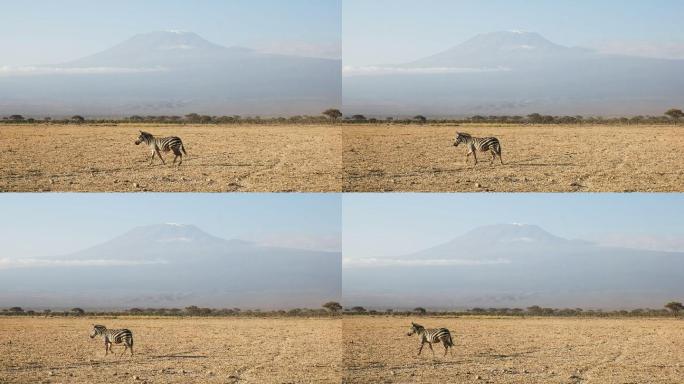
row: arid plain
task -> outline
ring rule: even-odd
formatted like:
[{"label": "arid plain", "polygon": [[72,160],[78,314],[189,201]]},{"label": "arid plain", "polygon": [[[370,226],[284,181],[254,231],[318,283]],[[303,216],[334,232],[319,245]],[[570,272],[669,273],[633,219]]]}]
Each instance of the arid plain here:
[{"label": "arid plain", "polygon": [[[314,192],[340,192],[342,184],[340,127],[329,125],[238,125],[234,126],[208,125],[156,125],[152,124],[86,125],[24,125],[0,125],[0,191],[33,192],[48,191],[123,192],[157,191],[164,192],[286,192],[291,191]],[[181,166],[172,166],[173,157],[171,153],[163,154],[168,164],[164,165],[156,158],[153,165],[149,166],[150,150],[144,145],[134,145],[140,129],[158,136],[180,136],[188,153]]]},{"label": "arid plain", "polygon": [[[84,318],[0,317],[0,383],[100,383],[123,382],[148,383],[187,383],[191,382],[212,383],[333,383],[341,381],[341,319],[271,318],[152,318],[132,317],[110,318]],[[128,328],[133,332],[135,355],[120,355],[124,348],[120,345],[112,347],[117,356],[104,356],[104,344],[101,338],[89,339],[89,333],[93,323],[102,324],[111,328]]]},{"label": "arid plain", "polygon": [[[684,135],[681,127],[670,126],[548,125],[491,125],[357,125],[345,126],[343,130],[343,152],[344,191],[477,192],[665,192],[684,191]],[[476,137],[494,136],[500,139],[504,162],[503,166],[496,162],[490,166],[491,155],[478,152],[479,163],[475,167],[471,156],[468,164],[464,163],[467,150],[464,145],[454,148],[453,143],[457,131],[469,133]]]},{"label": "arid plain", "polygon": [[[672,383],[681,383],[684,375],[684,322],[680,319],[643,319],[555,318],[466,317],[462,318],[357,317],[344,319],[343,328],[344,356],[344,382],[349,383]],[[446,327],[450,329],[455,345],[452,356],[443,357],[443,346],[435,346],[435,358],[426,345],[418,357],[419,340],[417,336],[407,336],[411,320],[427,327]]]}]

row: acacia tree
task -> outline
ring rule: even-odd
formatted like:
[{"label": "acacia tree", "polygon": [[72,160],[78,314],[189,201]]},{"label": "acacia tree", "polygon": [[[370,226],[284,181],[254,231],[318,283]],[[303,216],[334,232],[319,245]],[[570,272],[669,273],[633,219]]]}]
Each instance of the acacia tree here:
[{"label": "acacia tree", "polygon": [[339,302],[330,301],[332,302],[328,302],[322,305],[322,307],[333,313],[336,313],[343,309]]},{"label": "acacia tree", "polygon": [[673,119],[676,125],[678,123],[680,119],[684,117],[684,111],[683,113],[681,109],[674,109],[674,108],[669,110],[664,114]]},{"label": "acacia tree", "polygon": [[84,117],[83,117],[79,115],[75,115],[71,117],[71,120],[77,123],[81,123],[85,121]]},{"label": "acacia tree", "polygon": [[330,108],[332,109],[328,109],[321,113],[331,119],[333,123],[337,121],[339,118],[343,116],[342,112],[340,110]]},{"label": "acacia tree", "polygon": [[421,315],[423,315],[428,311],[425,308],[421,307],[417,307],[416,309],[415,307],[413,311]]},{"label": "acacia tree", "polygon": [[674,301],[666,304],[664,307],[671,311],[675,316],[681,311],[684,310],[684,304],[683,306],[681,302],[674,302]]},{"label": "acacia tree", "polygon": [[415,115],[413,119],[417,121],[418,123],[423,124],[427,121],[427,118],[425,116],[421,115],[417,115],[416,117]]}]

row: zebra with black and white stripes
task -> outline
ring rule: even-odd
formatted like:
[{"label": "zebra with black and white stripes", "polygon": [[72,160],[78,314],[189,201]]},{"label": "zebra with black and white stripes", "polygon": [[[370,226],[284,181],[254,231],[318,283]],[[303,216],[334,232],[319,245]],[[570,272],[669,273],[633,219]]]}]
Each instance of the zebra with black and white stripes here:
[{"label": "zebra with black and white stripes", "polygon": [[495,137],[488,137],[480,138],[471,136],[470,134],[457,132],[454,144],[454,147],[458,147],[461,144],[465,144],[468,149],[466,156],[465,163],[467,164],[470,155],[472,154],[476,165],[477,163],[476,151],[485,152],[490,152],[492,156],[490,164],[492,164],[498,155],[502,166],[503,162],[501,155],[501,146],[499,140]]},{"label": "zebra with black and white stripes", "polygon": [[127,329],[108,329],[102,325],[94,325],[89,338],[94,338],[101,335],[104,339],[105,345],[105,357],[110,352],[114,353],[111,348],[113,344],[124,344],[125,348],[122,355],[129,349],[132,356],[133,354],[133,336],[131,331]]},{"label": "zebra with black and white stripes", "polygon": [[408,336],[415,334],[419,336],[421,343],[418,353],[420,355],[425,344],[427,343],[434,356],[434,351],[432,345],[434,343],[442,343],[445,349],[444,356],[446,355],[449,350],[453,356],[453,352],[449,349],[454,347],[454,346],[450,331],[446,328],[427,329],[421,325],[411,322],[412,325],[407,335]]},{"label": "zebra with black and white stripes", "polygon": [[165,164],[165,162],[161,155],[160,151],[166,152],[173,151],[174,155],[173,165],[180,156],[179,166],[182,164],[182,158],[183,154],[187,155],[180,137],[173,136],[158,138],[147,132],[139,131],[140,133],[138,138],[135,142],[136,146],[144,142],[151,150],[152,156],[150,160],[150,165],[152,165],[155,154],[160,158],[163,164]]}]

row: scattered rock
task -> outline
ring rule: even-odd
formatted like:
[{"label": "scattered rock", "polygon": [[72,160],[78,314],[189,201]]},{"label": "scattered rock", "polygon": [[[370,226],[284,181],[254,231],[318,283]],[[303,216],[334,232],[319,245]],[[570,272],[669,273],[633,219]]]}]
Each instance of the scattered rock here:
[{"label": "scattered rock", "polygon": [[52,371],[48,371],[48,375],[51,376],[55,375],[54,374],[54,372]]},{"label": "scattered rock", "polygon": [[391,372],[390,370],[390,373],[392,376],[396,375],[396,372],[392,370]]},{"label": "scattered rock", "polygon": [[135,375],[133,376],[133,380],[141,380],[141,378],[139,376]]},{"label": "scattered rock", "polygon": [[474,378],[477,380],[482,380],[482,377],[479,375],[478,375]]},{"label": "scattered rock", "polygon": [[54,182],[54,179],[49,179],[49,183],[52,184],[54,184],[55,180]]},{"label": "scattered rock", "polygon": [[137,183],[133,183],[133,187],[135,188],[139,188],[140,185]]},{"label": "scattered rock", "polygon": [[206,182],[210,183],[214,181],[210,178],[208,178],[207,177]]},{"label": "scattered rock", "polygon": [[526,374],[530,372],[526,369],[522,369],[524,370],[522,372]]},{"label": "scattered rock", "polygon": [[215,374],[211,371],[207,371],[207,375],[212,376]]},{"label": "scattered rock", "polygon": [[574,187],[582,187],[582,185],[578,182],[573,182],[569,184],[571,185],[569,186]]},{"label": "scattered rock", "polygon": [[183,368],[182,370],[181,368],[180,373],[185,374],[186,372]]},{"label": "scattered rock", "polygon": [[477,183],[475,183],[475,188],[481,188],[481,184]]},{"label": "scattered rock", "polygon": [[573,375],[569,376],[569,379],[574,380],[581,380],[581,377],[580,377],[576,375]]}]

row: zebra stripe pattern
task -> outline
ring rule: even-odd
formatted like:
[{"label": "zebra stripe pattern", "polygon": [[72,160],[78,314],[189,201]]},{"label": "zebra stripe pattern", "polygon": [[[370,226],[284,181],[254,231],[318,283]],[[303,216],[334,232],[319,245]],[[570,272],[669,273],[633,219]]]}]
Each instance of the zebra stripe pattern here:
[{"label": "zebra stripe pattern", "polygon": [[127,329],[108,329],[102,325],[93,325],[93,328],[89,338],[94,338],[101,335],[104,339],[105,345],[105,357],[110,352],[114,353],[111,348],[113,344],[124,344],[125,348],[122,355],[130,348],[130,354],[133,355],[133,336],[131,331]]},{"label": "zebra stripe pattern", "polygon": [[152,165],[155,154],[159,157],[163,164],[165,164],[165,162],[161,155],[160,151],[166,152],[173,151],[174,155],[173,165],[179,157],[180,159],[178,165],[182,164],[182,158],[183,154],[187,155],[182,142],[179,137],[174,136],[158,138],[147,132],[139,131],[140,133],[138,138],[135,142],[136,145],[143,143],[147,145],[150,149],[152,154],[150,161],[150,165]]},{"label": "zebra stripe pattern", "polygon": [[[411,336],[416,333],[419,336],[421,343],[418,353],[420,355],[425,344],[427,343],[434,356],[434,350],[432,346],[433,343],[442,343],[445,349],[444,356],[446,356],[447,352],[450,352],[454,345],[453,342],[450,331],[446,328],[427,329],[420,325],[412,322],[411,328],[407,335]],[[453,352],[451,352],[452,356]]]},{"label": "zebra stripe pattern", "polygon": [[465,163],[467,164],[470,155],[472,154],[476,165],[477,163],[476,151],[485,152],[490,152],[492,156],[490,164],[492,164],[498,155],[501,164],[503,165],[503,161],[501,155],[501,146],[499,140],[495,137],[491,137],[479,138],[471,136],[470,134],[457,132],[456,138],[454,143],[454,147],[457,147],[461,144],[465,144],[468,149],[466,156]]}]

